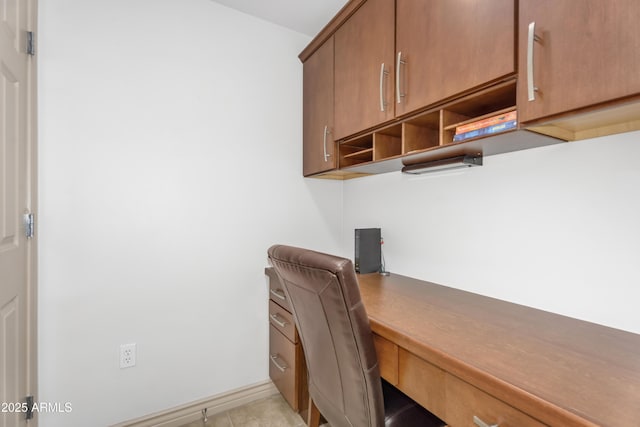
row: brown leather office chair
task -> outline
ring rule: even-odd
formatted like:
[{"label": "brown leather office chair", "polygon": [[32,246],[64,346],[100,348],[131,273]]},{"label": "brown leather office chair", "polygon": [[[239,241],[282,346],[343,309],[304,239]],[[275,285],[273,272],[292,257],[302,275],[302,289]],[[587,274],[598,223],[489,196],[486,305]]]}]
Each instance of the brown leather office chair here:
[{"label": "brown leather office chair", "polygon": [[317,427],[321,413],[332,427],[415,427],[444,426],[442,421],[381,379],[369,321],[361,299],[356,274],[350,260],[309,250],[276,244],[268,250],[269,259],[280,278],[290,303],[307,361],[310,402],[309,426]]}]

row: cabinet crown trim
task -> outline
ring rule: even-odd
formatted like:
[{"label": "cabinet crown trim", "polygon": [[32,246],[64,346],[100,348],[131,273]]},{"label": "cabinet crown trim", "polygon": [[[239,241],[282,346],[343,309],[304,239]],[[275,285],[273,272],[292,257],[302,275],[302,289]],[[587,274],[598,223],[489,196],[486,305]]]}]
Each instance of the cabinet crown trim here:
[{"label": "cabinet crown trim", "polygon": [[298,56],[303,63],[327,40],[331,37],[344,22],[367,0],[350,0],[312,40]]}]

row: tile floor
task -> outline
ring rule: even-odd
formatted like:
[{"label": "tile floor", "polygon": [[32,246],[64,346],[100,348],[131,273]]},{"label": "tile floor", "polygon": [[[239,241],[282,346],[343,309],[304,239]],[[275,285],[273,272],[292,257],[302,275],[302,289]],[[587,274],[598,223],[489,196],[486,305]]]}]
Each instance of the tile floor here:
[{"label": "tile floor", "polygon": [[276,394],[267,398],[258,400],[213,416],[209,416],[207,422],[197,421],[181,427],[304,427],[306,422],[296,413],[291,408],[280,394]]}]

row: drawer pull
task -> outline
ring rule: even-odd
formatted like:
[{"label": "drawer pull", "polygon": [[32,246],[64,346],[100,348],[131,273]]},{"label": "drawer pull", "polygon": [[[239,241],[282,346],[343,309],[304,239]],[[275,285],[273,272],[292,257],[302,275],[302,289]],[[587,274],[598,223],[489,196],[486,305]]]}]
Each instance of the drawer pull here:
[{"label": "drawer pull", "polygon": [[282,300],[286,300],[286,297],[284,293],[281,289],[270,289],[270,293],[278,298]]},{"label": "drawer pull", "polygon": [[275,314],[270,314],[270,318],[279,326],[283,328],[285,328],[287,324],[287,322],[283,320],[282,321],[280,317],[277,313]]},{"label": "drawer pull", "polygon": [[474,415],[473,420],[474,424],[479,427],[499,427],[499,425],[497,424],[491,424],[493,425],[488,424],[478,417]]},{"label": "drawer pull", "polygon": [[284,362],[278,363],[278,359],[280,359],[279,355],[277,354],[272,354],[274,355],[270,355],[270,359],[273,364],[282,372],[285,372],[288,368],[288,367]]}]

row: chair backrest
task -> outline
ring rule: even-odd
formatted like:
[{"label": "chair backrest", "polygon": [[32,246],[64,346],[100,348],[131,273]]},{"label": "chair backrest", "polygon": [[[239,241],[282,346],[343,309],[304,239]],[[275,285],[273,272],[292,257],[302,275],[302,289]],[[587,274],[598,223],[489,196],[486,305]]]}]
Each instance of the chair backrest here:
[{"label": "chair backrest", "polygon": [[309,376],[309,393],[316,406],[332,427],[378,427],[384,425],[384,409],[378,362],[368,318],[362,303],[358,284],[352,262],[347,259],[304,249],[280,245],[275,245],[268,249],[269,259],[281,281],[290,303],[305,354]]}]

